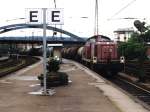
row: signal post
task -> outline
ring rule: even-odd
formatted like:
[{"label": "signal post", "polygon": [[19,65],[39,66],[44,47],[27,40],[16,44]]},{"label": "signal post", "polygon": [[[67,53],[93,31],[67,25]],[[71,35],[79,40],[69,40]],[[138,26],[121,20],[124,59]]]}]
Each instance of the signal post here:
[{"label": "signal post", "polygon": [[46,46],[47,44],[46,39],[47,41],[46,36],[46,30],[47,24],[54,25],[60,25],[64,24],[63,15],[63,9],[59,9],[55,8],[54,9],[44,8],[40,9],[36,8],[32,9],[27,9],[26,12],[27,19],[25,20],[27,20],[26,23],[34,25],[39,24],[43,24],[43,60],[44,78],[43,82],[44,86],[43,91],[43,95],[47,95],[51,94],[47,91],[46,84],[47,86],[46,81],[47,70],[46,67],[47,60],[46,57],[46,48],[47,50]]}]

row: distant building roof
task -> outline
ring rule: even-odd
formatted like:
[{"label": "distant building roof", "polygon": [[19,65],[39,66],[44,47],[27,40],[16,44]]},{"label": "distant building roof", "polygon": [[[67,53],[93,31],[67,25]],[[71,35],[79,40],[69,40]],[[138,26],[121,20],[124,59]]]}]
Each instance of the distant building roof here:
[{"label": "distant building roof", "polygon": [[129,27],[131,28],[118,28],[118,29],[114,31],[114,33],[123,34],[131,32],[135,32],[134,31],[133,27]]}]

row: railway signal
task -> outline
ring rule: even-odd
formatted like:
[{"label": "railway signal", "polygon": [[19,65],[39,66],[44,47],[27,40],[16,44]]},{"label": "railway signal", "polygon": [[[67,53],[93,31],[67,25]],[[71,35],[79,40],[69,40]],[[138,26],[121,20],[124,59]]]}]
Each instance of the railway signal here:
[{"label": "railway signal", "polygon": [[146,31],[148,29],[144,26],[145,24],[145,22],[142,22],[138,20],[136,20],[134,21],[134,25],[138,30],[138,31],[142,32],[141,33]]}]

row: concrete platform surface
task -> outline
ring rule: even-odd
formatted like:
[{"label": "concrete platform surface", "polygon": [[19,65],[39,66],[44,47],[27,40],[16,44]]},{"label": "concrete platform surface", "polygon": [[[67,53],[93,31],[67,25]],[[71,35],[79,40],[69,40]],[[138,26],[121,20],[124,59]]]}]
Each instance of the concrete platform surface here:
[{"label": "concrete platform surface", "polygon": [[54,95],[50,96],[44,96],[29,94],[30,93],[39,91],[41,88],[39,84],[40,83],[37,79],[37,76],[42,73],[42,63],[40,62],[37,64],[33,66],[26,68],[25,69],[10,75],[4,78],[0,79],[0,112],[149,112],[140,105],[133,101],[126,95],[115,88],[108,83],[102,78],[101,78],[96,74],[84,67],[81,67],[81,65],[71,61],[63,60],[64,63],[61,66],[60,71],[66,72],[69,76],[72,83],[66,86],[63,86],[54,88],[56,93]]}]

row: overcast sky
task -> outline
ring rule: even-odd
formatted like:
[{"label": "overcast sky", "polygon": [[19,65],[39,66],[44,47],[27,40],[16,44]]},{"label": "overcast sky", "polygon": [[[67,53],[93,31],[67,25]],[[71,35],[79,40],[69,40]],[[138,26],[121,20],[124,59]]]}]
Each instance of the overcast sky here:
[{"label": "overcast sky", "polygon": [[[150,6],[149,8],[150,1],[148,0],[98,0],[99,4],[99,29],[100,34],[106,35],[109,36],[113,36],[113,31],[119,28],[133,27],[133,21],[135,20],[131,20],[119,19],[120,18],[125,18],[129,17],[140,18],[141,20],[145,18],[149,25],[150,13],[149,14]],[[79,36],[86,36],[84,37],[92,36],[94,33],[94,13],[95,9],[94,8],[95,4],[95,0],[56,0],[57,9],[58,8],[64,8],[64,22],[63,29],[64,29],[73,33]],[[22,23],[26,21],[24,20],[14,20],[12,19],[25,17],[25,9],[28,8],[54,8],[54,0],[2,0],[0,6],[0,25],[6,25],[16,23]],[[35,32],[34,36],[35,35],[41,35],[37,33],[42,31],[34,31],[33,29],[29,31],[28,30],[24,30],[15,31],[4,34],[7,35],[16,35],[17,33],[23,35],[27,35],[32,33],[30,32]],[[133,1],[129,6],[119,13],[117,15],[116,13],[132,1]],[[87,18],[81,18],[83,17],[89,17]],[[12,21],[7,21],[10,20]]]}]

